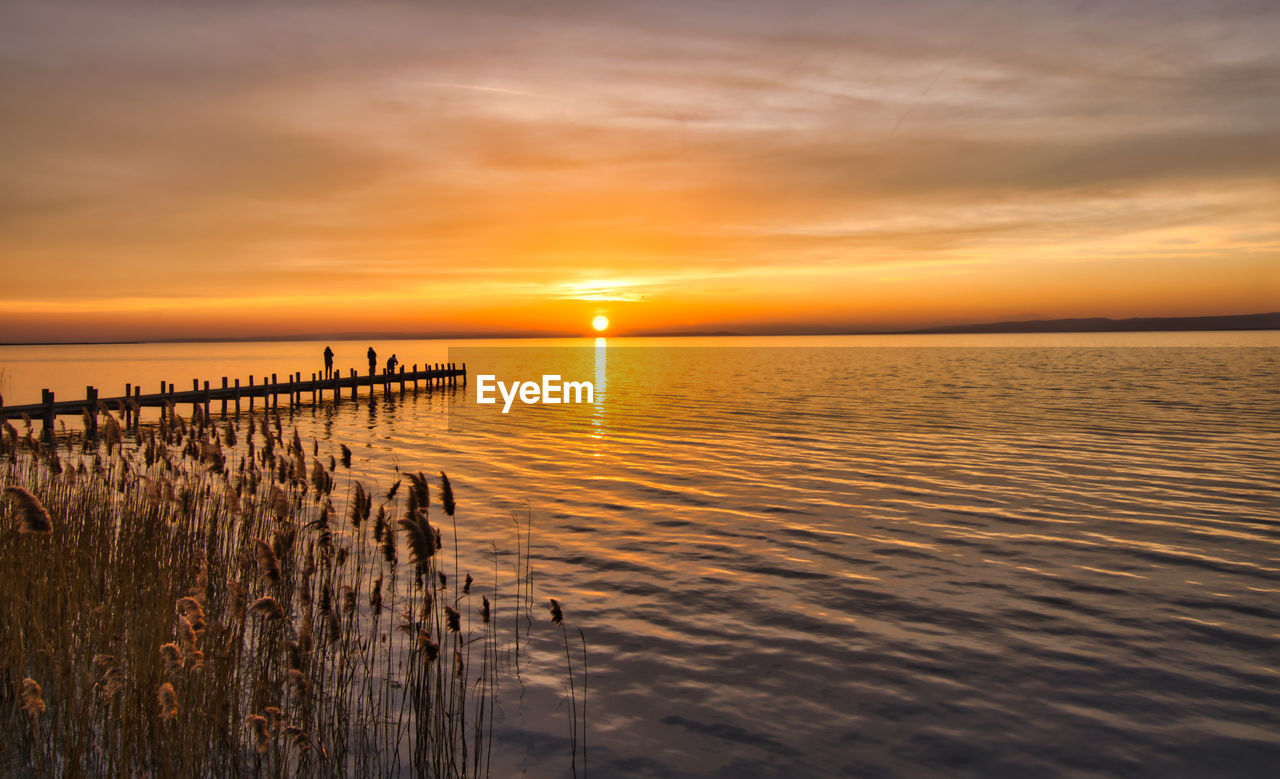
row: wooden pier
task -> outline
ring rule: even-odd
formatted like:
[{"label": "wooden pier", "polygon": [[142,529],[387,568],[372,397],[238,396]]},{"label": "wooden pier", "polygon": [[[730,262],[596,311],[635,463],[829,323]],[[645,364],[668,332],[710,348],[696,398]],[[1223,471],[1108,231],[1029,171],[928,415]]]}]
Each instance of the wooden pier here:
[{"label": "wooden pier", "polygon": [[371,395],[380,385],[385,395],[408,388],[417,391],[421,385],[427,388],[466,385],[466,365],[446,364],[400,367],[398,371],[360,375],[353,368],[345,378],[335,373],[328,378],[314,372],[308,381],[299,373],[292,374],[284,381],[279,381],[275,373],[255,384],[255,377],[250,375],[245,385],[237,378],[231,384],[226,376],[221,378],[221,386],[211,387],[209,381],[192,380],[192,390],[177,390],[172,383],[162,381],[159,393],[143,394],[140,386],[126,383],[124,396],[102,397],[97,387],[87,386],[85,399],[56,401],[53,391],[44,389],[41,403],[0,407],[0,418],[20,418],[41,419],[46,440],[52,440],[55,417],[59,415],[83,415],[87,421],[89,435],[97,435],[99,411],[106,409],[118,411],[125,426],[137,426],[140,408],[158,406],[162,417],[170,410],[184,403],[203,410],[206,417],[210,415],[212,403],[219,402],[221,415],[255,410],[255,400],[261,399],[263,407],[277,408],[283,395],[288,405],[301,405],[308,393],[313,404],[323,400],[327,391],[334,401],[340,400],[345,390],[354,401],[361,387],[369,387]]}]

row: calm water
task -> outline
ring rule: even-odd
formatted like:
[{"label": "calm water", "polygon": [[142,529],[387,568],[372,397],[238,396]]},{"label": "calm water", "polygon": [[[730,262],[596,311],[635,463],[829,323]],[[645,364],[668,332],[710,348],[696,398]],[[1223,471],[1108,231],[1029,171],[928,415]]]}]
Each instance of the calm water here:
[{"label": "calm water", "polygon": [[[470,564],[484,571],[488,540],[513,548],[512,514],[532,518],[535,595],[558,598],[590,644],[589,774],[634,776],[1025,775],[1274,775],[1280,755],[1280,344],[1276,333],[759,339],[455,344],[454,356],[472,366],[595,380],[595,403],[578,407],[477,408],[471,389],[303,406],[284,417],[307,436],[346,442],[357,450],[356,469],[387,486],[399,469],[449,471],[458,493]],[[164,379],[188,388],[191,380],[316,370],[321,343],[0,347],[0,390],[10,404],[37,401],[42,386],[74,399],[91,383],[114,396],[129,380],[151,391]],[[533,671],[504,692],[499,765],[538,776],[567,774],[561,649],[548,643],[532,647]],[[389,342],[376,347],[408,364],[449,360],[448,343]],[[364,364],[364,342],[334,345],[340,368]]]}]

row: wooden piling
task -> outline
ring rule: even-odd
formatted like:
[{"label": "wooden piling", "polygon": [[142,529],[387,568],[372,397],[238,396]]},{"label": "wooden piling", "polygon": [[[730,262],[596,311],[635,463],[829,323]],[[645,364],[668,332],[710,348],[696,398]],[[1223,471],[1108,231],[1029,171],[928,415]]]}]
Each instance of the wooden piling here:
[{"label": "wooden piling", "polygon": [[92,386],[86,386],[86,399],[85,410],[88,424],[87,435],[93,438],[97,438],[98,428],[98,389]]},{"label": "wooden piling", "polygon": [[234,408],[236,417],[238,418],[241,412],[241,404],[240,379],[236,378],[234,381]]},{"label": "wooden piling", "polygon": [[[222,396],[221,401],[221,416],[225,417],[227,415],[228,403],[228,399],[225,391]],[[221,380],[221,386],[224,391],[228,389],[228,377],[223,376]]]},{"label": "wooden piling", "polygon": [[53,445],[54,406],[55,398],[55,393],[47,389],[42,389],[43,419],[43,426],[42,433],[45,443],[51,446]]}]

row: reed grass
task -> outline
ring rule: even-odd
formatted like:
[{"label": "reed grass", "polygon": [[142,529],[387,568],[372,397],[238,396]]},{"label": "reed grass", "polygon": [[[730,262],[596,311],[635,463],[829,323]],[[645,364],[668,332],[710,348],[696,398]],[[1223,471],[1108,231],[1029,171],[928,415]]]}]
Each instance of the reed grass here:
[{"label": "reed grass", "polygon": [[[44,444],[6,422],[0,436],[0,706],[0,775],[107,776],[482,776],[490,773],[500,677],[519,672],[520,633],[530,625],[527,608],[501,610],[497,548],[493,547],[493,581],[485,585],[460,567],[456,494],[446,474],[439,474],[439,507],[450,520],[454,543],[452,582],[443,567],[444,538],[430,519],[432,486],[422,473],[404,474],[410,486],[399,500],[400,479],[386,489],[355,480],[348,446],[323,461],[318,440],[307,453],[296,429],[286,438],[278,411],[219,422],[198,414],[186,421],[169,407],[159,423],[126,431],[109,412],[101,412],[98,437],[68,435]],[[580,745],[585,768],[585,727],[569,660],[571,768],[576,775]],[[516,549],[517,605],[533,604],[528,525]],[[567,654],[569,646],[562,619],[557,619]]]}]

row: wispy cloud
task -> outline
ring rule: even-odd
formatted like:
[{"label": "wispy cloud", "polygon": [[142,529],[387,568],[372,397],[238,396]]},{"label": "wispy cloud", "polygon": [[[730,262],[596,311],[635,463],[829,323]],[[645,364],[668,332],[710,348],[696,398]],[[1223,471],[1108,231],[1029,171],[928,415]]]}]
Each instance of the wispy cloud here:
[{"label": "wispy cloud", "polygon": [[[253,4],[114,2],[74,5],[9,0],[0,32],[0,227],[5,233],[5,305],[58,327],[59,311],[122,317],[171,305],[252,312],[380,305],[388,328],[418,300],[449,296],[436,315],[462,321],[535,314],[570,321],[580,304],[623,305],[661,323],[788,316],[766,301],[772,294],[798,318],[876,311],[885,318],[1040,309],[1050,314],[1248,310],[1262,303],[1258,265],[1275,258],[1280,191],[1279,15],[1269,3],[1174,2],[1157,4],[797,2],[468,4],[273,2]],[[1061,275],[1090,266],[1108,278],[1127,278],[1127,310],[1101,312],[1083,280],[1067,296]],[[1159,266],[1176,275],[1184,295],[1143,278]],[[1223,276],[1251,283],[1213,286]]]}]

